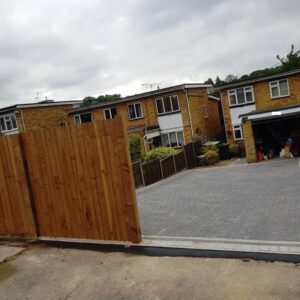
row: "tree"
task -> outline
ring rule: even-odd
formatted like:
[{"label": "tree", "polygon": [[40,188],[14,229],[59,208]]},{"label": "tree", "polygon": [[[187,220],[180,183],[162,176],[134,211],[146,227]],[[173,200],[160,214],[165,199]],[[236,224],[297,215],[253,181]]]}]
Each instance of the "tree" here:
[{"label": "tree", "polygon": [[294,46],[292,43],[291,47],[291,51],[287,54],[286,58],[280,58],[279,54],[275,57],[281,62],[282,65],[281,66],[282,71],[286,71],[295,69],[300,68],[300,51],[295,52],[294,50]]},{"label": "tree", "polygon": [[141,139],[136,135],[130,135],[129,138],[129,146],[131,158],[131,161],[134,162],[140,159],[141,159],[142,155],[141,148]]},{"label": "tree", "polygon": [[215,86],[218,86],[224,83],[224,81],[219,78],[221,77],[217,76],[215,80]]},{"label": "tree", "polygon": [[213,78],[209,78],[203,83],[207,84],[211,84],[213,87],[215,85],[213,80],[211,79]]},{"label": "tree", "polygon": [[86,106],[99,103],[106,101],[114,100],[117,99],[121,98],[121,95],[119,94],[115,94],[109,95],[111,94],[107,94],[105,95],[101,95],[97,97],[88,96],[83,99],[83,104],[82,102],[81,106]]},{"label": "tree", "polygon": [[228,83],[238,80],[238,77],[232,74],[230,74],[225,77],[225,82]]}]

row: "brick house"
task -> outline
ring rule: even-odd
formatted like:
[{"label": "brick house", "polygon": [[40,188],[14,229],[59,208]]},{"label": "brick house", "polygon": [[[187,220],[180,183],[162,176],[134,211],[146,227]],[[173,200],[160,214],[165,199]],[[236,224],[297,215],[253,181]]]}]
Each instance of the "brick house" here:
[{"label": "brick house", "polygon": [[13,134],[33,129],[54,127],[59,126],[64,126],[66,121],[65,110],[77,107],[83,102],[81,101],[60,101],[47,100],[40,102],[36,103],[18,104],[6,107],[0,109],[0,134],[6,135]]},{"label": "brick house", "polygon": [[222,102],[225,128],[227,139],[230,144],[235,143],[245,150],[248,162],[253,162],[257,161],[257,150],[260,149],[265,152],[273,150],[276,156],[284,146],[288,138],[294,139],[295,154],[300,151],[300,69],[284,72],[273,75],[260,77],[255,79],[238,81],[224,85],[220,87],[221,101]]},{"label": "brick house", "polygon": [[75,108],[67,111],[68,117],[68,122],[74,122],[77,124],[101,120],[110,119],[119,114],[123,116],[125,120],[125,124],[129,135],[134,134],[139,136],[146,151],[153,148],[161,145],[175,147],[179,147],[198,138],[212,138],[221,132],[221,126],[219,110],[219,98],[208,95],[209,84],[196,84],[184,84],[161,89],[114,100],[83,107]]}]

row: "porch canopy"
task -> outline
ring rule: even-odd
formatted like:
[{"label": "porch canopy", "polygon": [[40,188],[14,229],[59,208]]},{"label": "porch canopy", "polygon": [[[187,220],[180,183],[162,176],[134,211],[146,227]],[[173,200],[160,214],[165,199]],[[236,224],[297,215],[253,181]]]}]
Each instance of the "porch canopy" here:
[{"label": "porch canopy", "polygon": [[255,110],[248,113],[239,115],[239,117],[243,119],[244,120],[252,120],[253,122],[269,120],[276,119],[285,119],[290,117],[294,117],[300,114],[300,104],[292,104],[294,105],[290,105],[282,107],[276,107],[265,109]]}]

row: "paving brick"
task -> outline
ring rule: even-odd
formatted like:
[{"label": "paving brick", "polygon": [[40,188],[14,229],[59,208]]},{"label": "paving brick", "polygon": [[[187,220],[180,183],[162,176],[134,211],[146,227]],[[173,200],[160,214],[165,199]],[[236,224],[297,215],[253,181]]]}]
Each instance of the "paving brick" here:
[{"label": "paving brick", "polygon": [[220,238],[286,241],[300,241],[300,184],[299,180],[300,170],[297,159],[277,160],[249,165],[242,164],[219,168],[195,169],[173,179],[144,189],[137,194],[143,235]]}]

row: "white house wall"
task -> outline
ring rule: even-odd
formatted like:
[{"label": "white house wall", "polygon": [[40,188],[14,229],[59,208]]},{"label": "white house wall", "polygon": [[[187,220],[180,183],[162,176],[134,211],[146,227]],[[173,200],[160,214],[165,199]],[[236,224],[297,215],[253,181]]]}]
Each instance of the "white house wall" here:
[{"label": "white house wall", "polygon": [[239,115],[245,114],[250,112],[256,110],[256,105],[254,104],[250,104],[252,105],[247,105],[240,107],[234,107],[230,108],[231,119],[232,123],[233,124],[237,125],[242,123],[242,118],[239,118]]},{"label": "white house wall", "polygon": [[175,114],[171,114],[162,116],[158,116],[158,121],[160,128],[161,132],[164,133],[178,131],[183,130],[183,123],[181,113],[177,113]]}]

